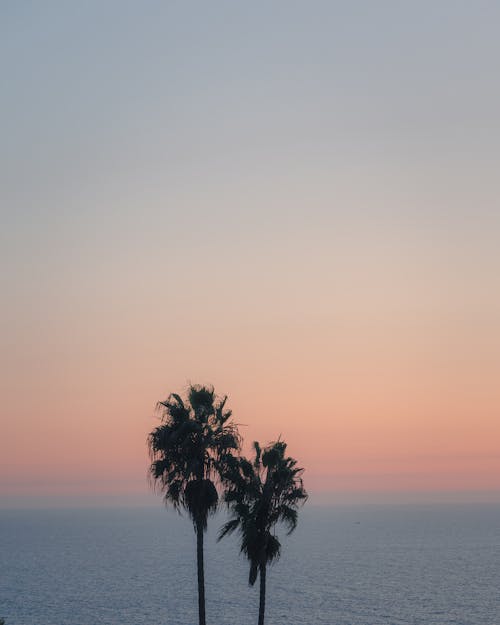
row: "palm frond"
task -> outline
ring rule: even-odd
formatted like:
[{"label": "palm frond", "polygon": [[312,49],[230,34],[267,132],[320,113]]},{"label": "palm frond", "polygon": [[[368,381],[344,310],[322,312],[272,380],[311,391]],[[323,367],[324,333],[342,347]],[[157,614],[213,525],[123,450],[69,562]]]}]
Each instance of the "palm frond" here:
[{"label": "palm frond", "polygon": [[266,546],[266,562],[271,563],[278,560],[281,554],[281,544],[278,538],[274,535],[269,535]]},{"label": "palm frond", "polygon": [[257,578],[258,570],[258,566],[257,562],[253,561],[252,561],[250,565],[249,578],[249,585],[252,586],[254,585]]},{"label": "palm frond", "polygon": [[232,534],[238,527],[240,523],[239,519],[235,518],[230,520],[223,525],[220,530],[218,536],[217,541],[219,541],[227,535]]},{"label": "palm frond", "polygon": [[183,498],[184,505],[193,521],[196,525],[200,524],[203,530],[206,530],[208,516],[216,510],[218,502],[218,495],[216,487],[212,481],[206,479],[204,480],[192,480],[187,483],[184,489]]},{"label": "palm frond", "polygon": [[285,505],[281,505],[278,510],[278,516],[279,520],[283,522],[287,527],[287,534],[290,534],[296,529],[298,517],[298,513],[296,508]]}]

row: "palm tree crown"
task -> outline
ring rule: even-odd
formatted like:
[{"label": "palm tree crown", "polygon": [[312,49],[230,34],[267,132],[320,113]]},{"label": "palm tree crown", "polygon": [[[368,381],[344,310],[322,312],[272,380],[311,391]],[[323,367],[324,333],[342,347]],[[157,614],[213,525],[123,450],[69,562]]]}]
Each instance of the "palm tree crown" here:
[{"label": "palm tree crown", "polygon": [[148,445],[151,457],[150,474],[154,484],[164,495],[165,504],[172,504],[175,509],[185,509],[195,524],[200,522],[205,531],[208,515],[215,511],[219,499],[217,489],[218,477],[232,452],[239,449],[240,440],[235,423],[229,422],[232,412],[225,408],[226,397],[218,398],[212,387],[190,385],[186,402],[175,392],[157,406],[162,412],[162,423],[151,432],[148,438]]}]

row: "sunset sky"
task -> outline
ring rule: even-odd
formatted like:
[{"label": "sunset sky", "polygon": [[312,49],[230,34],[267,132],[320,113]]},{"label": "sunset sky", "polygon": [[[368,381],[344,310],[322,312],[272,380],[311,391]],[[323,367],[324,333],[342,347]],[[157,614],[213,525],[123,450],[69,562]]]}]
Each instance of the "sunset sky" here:
[{"label": "sunset sky", "polygon": [[500,3],[490,1],[216,2],[2,2],[0,10],[0,62],[3,78],[0,151],[2,322],[1,342],[0,505],[154,501],[148,490],[145,436],[156,424],[154,403],[191,382],[212,383],[228,400],[246,440],[272,441],[281,435],[305,470],[305,485],[317,501],[374,501],[424,498],[500,499],[500,81],[498,76]]}]

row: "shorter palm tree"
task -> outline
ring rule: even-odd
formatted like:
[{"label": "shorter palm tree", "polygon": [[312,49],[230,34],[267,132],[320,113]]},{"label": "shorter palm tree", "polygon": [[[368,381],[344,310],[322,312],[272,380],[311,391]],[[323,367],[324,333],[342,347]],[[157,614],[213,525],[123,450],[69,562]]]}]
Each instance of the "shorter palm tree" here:
[{"label": "shorter palm tree", "polygon": [[264,625],[266,590],[266,572],[268,564],[278,559],[281,551],[281,544],[275,533],[275,526],[281,522],[286,525],[288,535],[296,528],[299,505],[304,503],[307,497],[302,480],[303,469],[296,466],[297,462],[293,458],[285,456],[286,444],[282,441],[277,441],[262,450],[258,442],[254,443],[255,458],[252,462],[243,457],[231,459],[223,476],[226,487],[224,498],[230,512],[230,518],[222,527],[219,534],[219,540],[238,529],[241,539],[241,551],[250,561],[249,584],[253,586],[260,575],[260,593],[258,625]]}]

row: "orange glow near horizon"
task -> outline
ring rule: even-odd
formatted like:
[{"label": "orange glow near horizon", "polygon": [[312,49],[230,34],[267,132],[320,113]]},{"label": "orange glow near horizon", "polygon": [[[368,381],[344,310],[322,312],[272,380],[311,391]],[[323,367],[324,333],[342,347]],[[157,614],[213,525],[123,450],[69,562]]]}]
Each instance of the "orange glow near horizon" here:
[{"label": "orange glow near horizon", "polygon": [[[494,345],[486,340],[482,346],[476,335],[459,347],[440,333],[439,321],[411,340],[405,328],[383,322],[369,327],[354,321],[335,329],[320,318],[299,332],[296,327],[248,323],[246,331],[241,323],[224,329],[225,343],[209,323],[161,340],[156,333],[145,330],[142,343],[136,336],[128,343],[109,344],[105,351],[80,344],[78,361],[67,350],[63,358],[58,348],[51,363],[41,362],[31,371],[30,391],[22,402],[14,401],[6,408],[13,417],[3,423],[4,439],[9,441],[2,454],[2,494],[9,496],[42,496],[134,495],[148,492],[145,437],[155,424],[154,402],[187,386],[175,370],[192,370],[191,382],[213,383],[218,394],[229,393],[228,403],[244,437],[246,452],[254,439],[264,444],[281,436],[288,444],[288,451],[305,469],[304,482],[312,495],[330,494],[334,500],[346,493],[463,492],[498,491],[500,429],[495,381]],[[477,368],[478,357],[490,365],[482,371]],[[161,344],[169,344],[166,356]]]},{"label": "orange glow near horizon", "polygon": [[59,3],[52,10],[41,3],[8,3],[5,13],[4,55],[8,79],[0,157],[2,161],[1,338],[0,505],[32,498],[137,497],[148,495],[146,437],[155,425],[155,402],[194,383],[213,384],[218,394],[226,394],[247,444],[283,438],[304,470],[307,490],[327,498],[447,492],[500,498],[500,244],[498,111],[500,107],[498,3],[435,3],[431,11],[420,3],[365,3],[362,10],[348,2],[292,3],[285,16],[279,4],[229,3],[221,11],[203,2],[194,10],[189,3],[131,3],[102,12],[99,3]]}]

